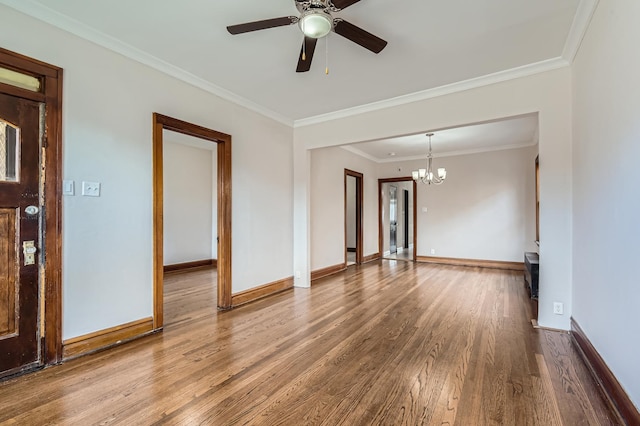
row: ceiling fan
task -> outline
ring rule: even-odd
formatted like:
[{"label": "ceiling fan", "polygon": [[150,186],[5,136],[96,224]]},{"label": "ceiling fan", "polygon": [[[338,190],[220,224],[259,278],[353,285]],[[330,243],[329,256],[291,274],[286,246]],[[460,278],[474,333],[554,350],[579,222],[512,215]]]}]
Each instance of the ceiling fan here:
[{"label": "ceiling fan", "polygon": [[309,71],[318,38],[324,37],[332,31],[377,54],[387,45],[386,41],[340,18],[334,18],[332,14],[352,5],[361,0],[293,0],[301,16],[289,16],[269,19],[228,26],[227,31],[234,35],[249,32],[299,23],[298,24],[304,35],[304,39],[297,66],[296,71],[301,72]]}]

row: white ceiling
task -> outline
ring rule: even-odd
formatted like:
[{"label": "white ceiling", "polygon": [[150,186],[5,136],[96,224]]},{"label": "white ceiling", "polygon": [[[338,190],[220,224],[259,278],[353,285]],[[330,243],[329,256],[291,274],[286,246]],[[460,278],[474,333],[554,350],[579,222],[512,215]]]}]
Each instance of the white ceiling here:
[{"label": "white ceiling", "polygon": [[[493,74],[561,59],[572,32],[580,33],[579,25],[571,26],[579,11],[580,0],[364,0],[334,14],[388,41],[387,47],[377,55],[334,33],[319,41],[310,72],[295,73],[302,37],[297,24],[232,36],[226,30],[227,25],[298,14],[293,0],[93,0],[0,0],[3,3],[211,90],[290,124],[300,120],[412,94]],[[329,44],[328,55],[329,75],[325,75],[326,40]]]},{"label": "white ceiling", "polygon": [[[398,104],[453,91],[565,66],[572,60],[595,6],[591,0],[363,0],[333,15],[350,22],[387,41],[387,47],[377,55],[334,33],[318,42],[310,72],[296,74],[295,69],[303,37],[297,24],[231,36],[225,26],[270,18],[299,15],[293,0],[93,0],[0,0],[4,4],[73,33],[289,125],[299,126],[379,107]],[[434,157],[531,145],[537,141],[537,114],[497,122],[437,131],[433,139]],[[347,149],[378,162],[424,158],[426,151],[425,133],[351,145]],[[326,57],[330,72],[325,75]]]}]

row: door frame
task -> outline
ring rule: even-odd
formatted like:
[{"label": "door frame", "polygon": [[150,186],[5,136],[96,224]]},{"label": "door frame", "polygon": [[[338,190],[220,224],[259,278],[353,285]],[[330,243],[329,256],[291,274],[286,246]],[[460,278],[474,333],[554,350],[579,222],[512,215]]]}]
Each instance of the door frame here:
[{"label": "door frame", "polygon": [[417,185],[415,181],[410,177],[384,178],[378,179],[378,252],[381,258],[383,257],[383,244],[384,232],[382,219],[383,205],[383,199],[382,192],[384,183],[405,182],[409,181],[413,182],[413,212],[412,210],[413,218],[413,245],[412,260],[416,261],[417,239]]},{"label": "door frame", "polygon": [[41,195],[44,206],[44,231],[39,231],[44,239],[44,247],[40,248],[43,255],[40,276],[39,310],[40,316],[39,328],[41,332],[39,345],[41,352],[41,364],[48,365],[58,363],[62,360],[62,199],[61,195],[62,183],[62,95],[63,69],[5,49],[0,48],[0,66],[15,70],[22,73],[29,74],[41,80],[43,89],[39,92],[34,92],[7,84],[0,83],[0,92],[17,97],[43,103],[45,110],[45,126],[42,144],[41,160],[44,157],[44,175],[40,178]]},{"label": "door frame", "polygon": [[[389,209],[389,221],[390,229],[389,227],[390,251],[390,255],[395,254],[397,255],[398,241],[398,234],[397,230],[398,226],[398,187],[394,185],[389,185],[388,189],[389,201],[390,208]],[[395,198],[395,207],[394,211],[395,217],[395,230],[392,228],[393,222],[391,215],[391,203]],[[391,249],[395,246],[395,250]]]},{"label": "door frame", "polygon": [[[409,202],[408,191],[407,189],[403,189],[403,213],[404,211],[403,219],[404,223],[403,232],[403,236],[404,242],[403,249],[409,249],[409,232],[408,228],[409,220],[409,205],[408,207]],[[414,226],[415,228],[415,223]]]},{"label": "door frame", "polygon": [[218,274],[217,285],[217,301],[219,309],[226,310],[231,308],[231,291],[232,287],[231,262],[231,136],[227,134],[174,118],[157,113],[153,113],[153,264],[153,303],[154,309],[153,326],[156,331],[163,328],[163,296],[164,260],[163,245],[164,241],[163,212],[163,130],[168,130],[194,137],[207,140],[217,144],[217,218],[218,252],[217,269]]},{"label": "door frame", "polygon": [[347,183],[347,178],[350,176],[355,178],[356,186],[355,197],[356,195],[356,259],[355,261],[356,265],[362,264],[363,260],[363,231],[362,226],[363,204],[363,175],[362,173],[351,170],[345,168],[344,171],[344,254],[345,266],[347,263]]}]

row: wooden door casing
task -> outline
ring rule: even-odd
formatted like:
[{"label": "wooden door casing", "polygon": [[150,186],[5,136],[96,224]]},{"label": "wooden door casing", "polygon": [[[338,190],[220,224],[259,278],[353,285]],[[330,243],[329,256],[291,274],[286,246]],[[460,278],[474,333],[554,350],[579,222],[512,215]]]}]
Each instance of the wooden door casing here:
[{"label": "wooden door casing", "polygon": [[344,240],[345,244],[344,253],[344,262],[347,263],[347,233],[347,201],[347,180],[349,176],[355,179],[355,226],[356,250],[355,263],[359,265],[363,263],[363,253],[364,249],[363,242],[363,197],[364,193],[363,188],[364,175],[359,172],[347,169],[344,169],[344,215],[345,219],[344,228]]},{"label": "wooden door casing", "polygon": [[389,211],[390,215],[389,219],[390,231],[390,254],[397,253],[397,221],[398,217],[397,210],[398,206],[397,193],[397,187],[392,185],[389,188]]},{"label": "wooden door casing", "polygon": [[42,224],[41,259],[47,259],[41,266],[41,275],[44,279],[41,284],[40,303],[40,335],[41,353],[43,364],[54,364],[62,361],[62,177],[62,112],[63,90],[63,70],[59,67],[0,47],[0,66],[38,78],[42,83],[39,91],[34,91],[0,82],[0,93],[7,94],[20,98],[35,101],[44,105],[44,119],[41,124],[43,131],[42,140],[41,172],[42,182],[41,195],[44,206],[40,214]]},{"label": "wooden door casing", "polygon": [[383,222],[383,213],[384,209],[383,202],[384,196],[383,191],[386,187],[383,185],[386,183],[401,182],[412,182],[412,202],[413,206],[411,210],[413,226],[413,231],[410,237],[413,244],[413,249],[411,255],[411,260],[415,261],[417,249],[417,233],[418,225],[416,220],[417,216],[417,184],[410,175],[406,177],[384,178],[378,179],[378,257],[384,257],[384,238],[385,238]]}]

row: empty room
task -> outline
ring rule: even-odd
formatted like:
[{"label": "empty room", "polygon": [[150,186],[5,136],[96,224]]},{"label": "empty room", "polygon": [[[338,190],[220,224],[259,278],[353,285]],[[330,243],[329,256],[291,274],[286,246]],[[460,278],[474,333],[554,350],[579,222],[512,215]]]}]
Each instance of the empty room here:
[{"label": "empty room", "polygon": [[633,315],[640,305],[633,265],[638,256],[640,101],[637,91],[640,2],[633,0],[496,0],[440,2],[431,0],[156,1],[0,0],[0,420],[0,424],[425,425],[633,425],[640,424],[640,325]]}]

